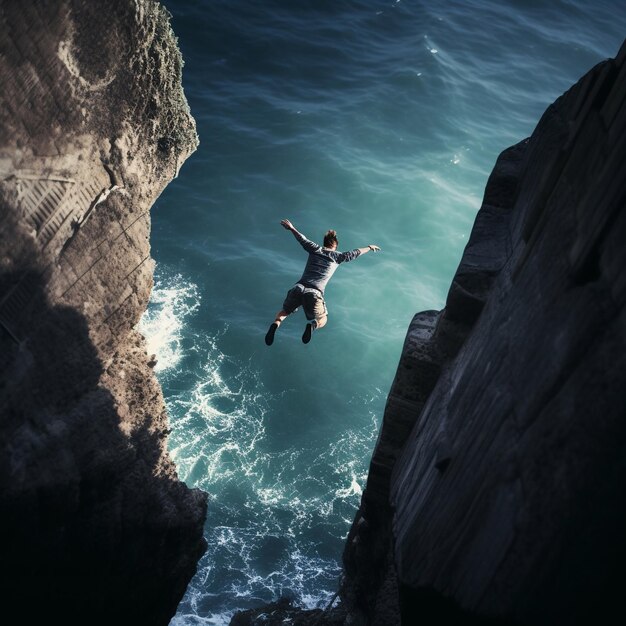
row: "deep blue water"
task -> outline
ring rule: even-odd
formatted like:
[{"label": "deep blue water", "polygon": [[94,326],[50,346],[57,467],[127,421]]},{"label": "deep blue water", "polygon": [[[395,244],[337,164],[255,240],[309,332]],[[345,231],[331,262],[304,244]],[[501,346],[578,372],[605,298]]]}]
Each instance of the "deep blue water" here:
[{"label": "deep blue water", "polygon": [[[307,0],[166,0],[185,61],[183,83],[202,143],[153,209],[152,253],[157,263],[153,299],[141,326],[159,357],[157,372],[164,389],[173,430],[169,445],[182,479],[209,492],[209,510],[205,533],[209,547],[172,624],[226,624],[233,611],[288,595],[303,606],[319,606],[330,600],[337,586],[343,542],[357,506],[406,329],[415,311],[441,308],[480,203],[486,182],[499,152],[529,135],[546,106],[600,60],[615,55],[626,32],[626,5],[622,2],[570,0],[375,1]],[[286,321],[270,349],[262,339],[286,292],[300,275],[307,256],[278,221],[287,217],[310,238],[318,241],[329,227],[338,230],[341,250],[376,243],[384,249],[339,268],[326,292],[330,323],[305,346],[299,341],[305,322],[301,311]]]}]

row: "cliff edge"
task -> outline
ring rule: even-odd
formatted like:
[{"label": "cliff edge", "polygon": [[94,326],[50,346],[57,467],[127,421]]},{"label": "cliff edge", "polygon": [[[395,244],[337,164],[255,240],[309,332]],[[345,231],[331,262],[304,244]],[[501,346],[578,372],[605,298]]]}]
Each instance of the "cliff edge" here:
[{"label": "cliff edge", "polygon": [[134,329],[148,302],[153,272],[149,241],[151,205],[197,146],[197,136],[181,85],[182,60],[165,10],[153,0],[115,0],[106,4],[76,0],[29,3],[8,0],[0,6],[0,313],[0,552],[5,578],[0,591],[5,609],[13,607],[24,624],[58,620],[63,623],[168,624],[205,548],[202,531],[206,508],[205,495],[182,484],[167,451],[168,422],[161,391],[152,371],[143,338]]},{"label": "cliff edge", "polygon": [[460,624],[499,623],[527,625],[610,623],[623,611],[621,599],[625,582],[626,472],[626,375],[626,43],[615,58],[599,64],[547,109],[531,137],[502,152],[488,181],[482,205],[443,310],[418,313],[410,325],[371,463],[367,485],[344,551],[345,580],[341,592],[353,623],[391,624],[448,623]]}]

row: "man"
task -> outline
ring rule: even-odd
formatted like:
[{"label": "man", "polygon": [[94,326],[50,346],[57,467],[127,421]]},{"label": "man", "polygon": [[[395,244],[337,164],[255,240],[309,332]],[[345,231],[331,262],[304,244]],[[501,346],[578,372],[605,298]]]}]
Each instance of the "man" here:
[{"label": "man", "polygon": [[265,338],[266,345],[272,345],[276,331],[285,318],[302,306],[307,319],[307,323],[301,341],[306,344],[310,341],[313,331],[320,329],[327,323],[328,316],[324,298],[324,288],[340,264],[351,261],[370,251],[380,251],[379,247],[375,245],[355,249],[348,252],[337,252],[338,241],[335,230],[329,230],[324,237],[324,243],[323,247],[309,240],[295,228],[289,220],[284,219],[280,223],[286,229],[291,231],[296,239],[309,254],[307,263],[302,276],[293,288],[289,290],[281,310],[277,313],[274,321],[270,326]]}]

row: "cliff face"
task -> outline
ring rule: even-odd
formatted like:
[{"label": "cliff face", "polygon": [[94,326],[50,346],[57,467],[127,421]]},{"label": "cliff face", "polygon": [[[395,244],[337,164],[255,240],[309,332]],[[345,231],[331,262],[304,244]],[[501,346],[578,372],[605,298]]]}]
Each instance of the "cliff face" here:
[{"label": "cliff face", "polygon": [[165,11],[153,0],[116,0],[106,4],[78,0],[26,3],[10,0],[0,5],[0,341],[0,553],[5,577],[1,590],[4,606],[15,606],[28,624],[56,617],[67,623],[168,624],[203,551],[202,529],[206,506],[204,495],[181,484],[167,452],[168,423],[160,388],[153,375],[142,337],[133,329],[149,301],[153,268],[149,247],[150,207],[198,143],[181,84],[181,58]]},{"label": "cliff face", "polygon": [[411,323],[387,405],[366,488],[343,555],[347,578],[341,592],[355,620],[378,623],[481,623],[485,618],[526,625],[602,623],[619,612],[625,579],[626,475],[626,377],[626,207],[626,44],[616,58],[598,65],[547,109],[531,138],[501,153],[486,188],[484,200],[448,296],[445,310],[418,313]]}]

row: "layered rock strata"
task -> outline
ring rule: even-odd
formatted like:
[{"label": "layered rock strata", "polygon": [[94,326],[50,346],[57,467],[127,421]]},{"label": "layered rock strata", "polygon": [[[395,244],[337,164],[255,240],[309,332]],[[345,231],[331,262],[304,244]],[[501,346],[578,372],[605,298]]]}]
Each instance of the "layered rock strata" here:
[{"label": "layered rock strata", "polygon": [[626,44],[615,58],[598,65],[548,108],[531,137],[501,154],[486,187],[483,203],[448,295],[445,310],[417,313],[409,329],[396,376],[391,390],[362,501],[345,548],[342,596],[354,623],[509,623],[535,625],[607,623],[621,612],[620,598],[624,583],[626,508],[626,375]]},{"label": "layered rock strata", "polygon": [[181,58],[164,9],[151,0],[114,0],[105,4],[76,0],[32,3],[9,0],[0,5],[0,413],[0,559],[6,576],[0,588],[4,606],[17,608],[22,624],[58,620],[64,623],[168,624],[205,547],[202,532],[206,506],[205,495],[181,484],[167,452],[168,421],[160,388],[153,375],[143,339],[134,329],[149,300],[153,269],[149,245],[150,207],[197,145],[195,126],[181,88]]}]

